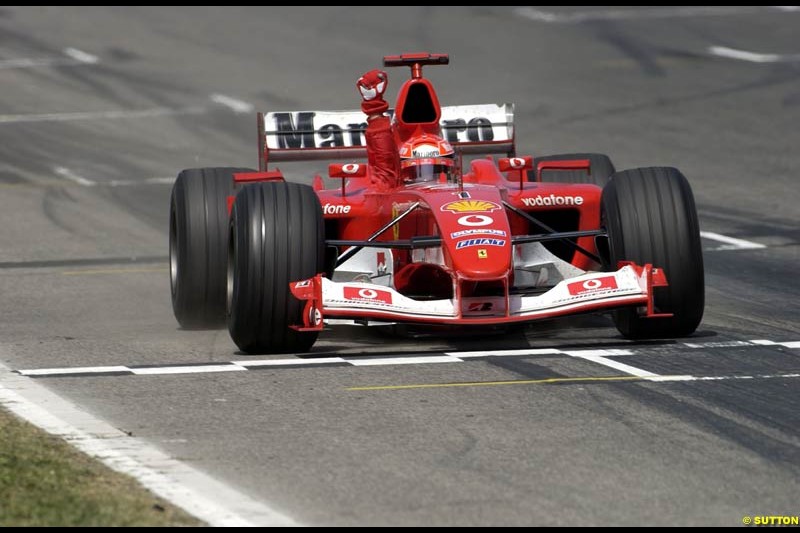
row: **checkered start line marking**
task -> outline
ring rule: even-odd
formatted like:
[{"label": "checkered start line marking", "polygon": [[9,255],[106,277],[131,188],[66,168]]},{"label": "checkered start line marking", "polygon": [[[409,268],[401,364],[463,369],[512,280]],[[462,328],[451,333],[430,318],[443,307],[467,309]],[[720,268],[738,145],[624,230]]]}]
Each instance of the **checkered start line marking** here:
[{"label": "checkered start line marking", "polygon": [[[628,365],[615,359],[622,356],[647,355],[644,349],[597,349],[563,350],[556,348],[533,348],[528,349],[454,352],[446,352],[440,355],[395,356],[363,356],[246,360],[237,360],[219,363],[164,365],[106,366],[27,369],[13,370],[20,375],[35,378],[140,375],[167,375],[236,372],[263,369],[288,369],[339,366],[415,365],[441,363],[457,363],[496,357],[511,357],[545,355],[564,355],[582,359],[613,368],[630,375],[654,381],[671,381],[708,380],[713,377],[675,376],[663,376]],[[778,342],[767,340],[751,340],[747,341],[725,341],[698,343],[678,343],[672,346],[690,349],[707,349],[773,346],[794,349],[800,348],[800,341]]]}]

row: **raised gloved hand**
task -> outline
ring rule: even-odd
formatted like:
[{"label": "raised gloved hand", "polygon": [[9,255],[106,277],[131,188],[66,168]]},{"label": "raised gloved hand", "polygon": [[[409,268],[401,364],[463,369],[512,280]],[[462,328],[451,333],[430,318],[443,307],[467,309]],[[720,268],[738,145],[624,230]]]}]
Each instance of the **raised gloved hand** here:
[{"label": "raised gloved hand", "polygon": [[363,112],[369,116],[379,115],[388,110],[389,106],[387,102],[382,98],[388,84],[388,76],[386,72],[374,69],[361,76],[357,82],[356,86],[362,98],[362,102],[361,107]]}]

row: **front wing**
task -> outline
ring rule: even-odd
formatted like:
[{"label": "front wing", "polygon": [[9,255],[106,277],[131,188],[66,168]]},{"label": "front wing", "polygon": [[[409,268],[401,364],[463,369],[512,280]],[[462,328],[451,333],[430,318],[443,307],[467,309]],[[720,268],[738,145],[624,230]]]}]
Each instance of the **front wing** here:
[{"label": "front wing", "polygon": [[496,297],[472,297],[421,301],[409,298],[388,287],[368,283],[334,282],[319,275],[307,280],[291,283],[290,288],[295,297],[306,302],[303,317],[304,323],[292,327],[301,331],[322,330],[325,318],[344,318],[379,322],[408,322],[429,324],[470,325],[523,322],[626,306],[641,306],[648,317],[672,316],[656,313],[653,306],[653,288],[668,285],[663,271],[648,264],[643,267],[630,262],[621,262],[617,271],[589,273],[562,281],[542,294],[532,295],[511,295]]}]

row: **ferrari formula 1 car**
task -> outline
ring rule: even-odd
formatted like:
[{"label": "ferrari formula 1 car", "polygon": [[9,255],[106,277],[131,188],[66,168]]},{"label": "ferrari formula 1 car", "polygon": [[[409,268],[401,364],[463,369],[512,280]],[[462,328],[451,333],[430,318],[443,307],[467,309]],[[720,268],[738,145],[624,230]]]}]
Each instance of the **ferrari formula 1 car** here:
[{"label": "ferrari formula 1 car", "polygon": [[[178,321],[184,328],[208,328],[227,324],[234,343],[247,353],[308,352],[325,324],[353,323],[366,325],[400,323],[470,327],[527,322],[588,312],[611,311],[617,329],[627,338],[685,337],[697,328],[704,310],[704,280],[697,213],[689,183],[676,168],[652,167],[616,172],[607,155],[571,154],[535,158],[515,153],[512,104],[440,107],[433,85],[422,74],[423,66],[448,64],[448,55],[426,53],[384,57],[385,67],[410,66],[412,76],[400,87],[391,123],[401,143],[414,132],[439,135],[453,146],[458,157],[454,175],[384,190],[371,186],[371,168],[364,161],[366,117],[362,112],[259,112],[259,171],[239,168],[210,168],[182,170],[172,190],[170,221],[170,264],[173,310]],[[310,185],[287,182],[272,162],[332,159],[352,162],[329,165],[328,175],[343,182],[328,190],[319,174]]]}]

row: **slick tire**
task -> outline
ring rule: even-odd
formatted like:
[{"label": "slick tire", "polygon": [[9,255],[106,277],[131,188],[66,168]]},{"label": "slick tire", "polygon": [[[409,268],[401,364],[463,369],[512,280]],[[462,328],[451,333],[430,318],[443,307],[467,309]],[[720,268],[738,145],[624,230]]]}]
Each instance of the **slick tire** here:
[{"label": "slick tire", "polygon": [[174,314],[181,327],[188,329],[200,329],[221,328],[225,326],[226,312],[225,290],[226,280],[228,224],[227,197],[234,194],[233,173],[253,171],[245,168],[201,168],[184,170],[179,174],[173,186],[170,204],[169,245],[171,293]]},{"label": "slick tire", "polygon": [[233,341],[243,352],[254,354],[296,352],[307,352],[317,339],[317,332],[299,332],[289,327],[302,324],[303,303],[291,295],[289,283],[310,278],[324,271],[324,220],[320,203],[311,186],[284,182],[269,182],[247,185],[237,194],[231,214],[229,233],[227,290],[228,302],[228,328]]},{"label": "slick tire", "polygon": [[614,312],[614,324],[625,337],[636,339],[682,337],[693,333],[701,321],[704,309],[704,275],[698,218],[691,188],[686,178],[675,168],[654,167],[628,170],[616,173],[604,189],[602,199],[602,219],[608,234],[611,265],[615,266],[619,260],[633,261],[642,266],[647,263],[664,269],[669,286],[654,289],[654,302],[657,312],[674,314],[669,318],[644,318],[636,308],[624,308]]},{"label": "slick tire", "polygon": [[528,171],[528,181],[536,181],[536,169],[539,162],[557,160],[580,160],[589,159],[591,173],[581,170],[546,170],[542,172],[542,182],[581,184],[595,184],[602,188],[606,185],[615,172],[615,168],[610,158],[606,154],[586,153],[575,153],[571,154],[548,155],[534,159],[534,168]]}]

